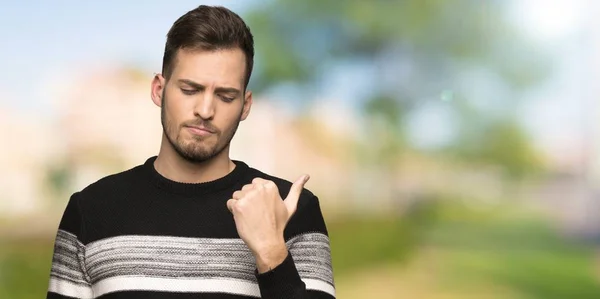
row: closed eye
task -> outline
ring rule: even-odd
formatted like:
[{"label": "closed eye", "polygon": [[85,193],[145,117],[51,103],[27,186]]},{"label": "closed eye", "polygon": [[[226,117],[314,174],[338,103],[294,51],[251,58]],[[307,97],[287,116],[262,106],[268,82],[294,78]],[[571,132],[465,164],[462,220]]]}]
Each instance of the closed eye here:
[{"label": "closed eye", "polygon": [[229,103],[230,102],[234,101],[236,99],[234,98],[228,97],[221,95],[218,96],[224,101]]},{"label": "closed eye", "polygon": [[197,93],[199,91],[195,89],[182,89],[184,88],[181,89],[182,93],[183,93],[187,95],[193,95]]},{"label": "closed eye", "polygon": [[[195,89],[189,89],[181,88],[182,93],[186,95],[193,95],[199,92],[199,90]],[[229,97],[222,95],[218,95],[223,101],[228,103],[234,101],[235,99],[235,97]]]}]

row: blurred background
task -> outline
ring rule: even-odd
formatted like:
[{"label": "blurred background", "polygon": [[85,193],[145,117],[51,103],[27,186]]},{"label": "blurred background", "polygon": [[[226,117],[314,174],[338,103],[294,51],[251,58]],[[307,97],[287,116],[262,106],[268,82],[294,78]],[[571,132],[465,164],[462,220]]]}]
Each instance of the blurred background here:
[{"label": "blurred background", "polygon": [[600,2],[589,0],[470,1],[466,0],[348,1],[287,0],[209,1],[28,1],[3,1],[0,10],[0,145],[0,298],[42,298],[46,293],[55,231],[70,194],[106,175],[134,167],[158,152],[161,133],[159,109],[150,100],[150,83],[154,72],[160,72],[166,32],[177,18],[200,4],[221,4],[239,13],[252,28],[256,45],[256,63],[250,86],[256,101],[248,120],[242,123],[232,145],[231,158],[247,161],[251,166],[290,180],[305,171],[312,175],[307,187],[319,196],[330,234],[338,298],[600,298],[600,83]]}]

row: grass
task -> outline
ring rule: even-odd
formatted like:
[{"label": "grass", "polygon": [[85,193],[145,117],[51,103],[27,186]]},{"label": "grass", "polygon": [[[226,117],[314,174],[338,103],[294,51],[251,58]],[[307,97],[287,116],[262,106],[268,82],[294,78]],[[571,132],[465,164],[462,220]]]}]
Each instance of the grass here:
[{"label": "grass", "polygon": [[[511,294],[508,298],[537,299],[572,298],[585,299],[600,298],[600,278],[594,268],[594,249],[572,240],[567,239],[556,232],[548,221],[532,213],[527,213],[515,204],[482,210],[472,209],[462,202],[451,201],[430,201],[419,204],[407,215],[401,218],[384,218],[341,221],[330,227],[334,270],[337,278],[344,279],[367,269],[386,269],[387,273],[381,280],[388,280],[390,264],[397,268],[399,272],[422,272],[435,277],[430,279],[439,283],[414,287],[429,288],[430,294],[468,294],[483,292],[489,287],[490,292],[497,288]],[[428,259],[435,260],[435,271],[407,263],[419,258],[425,251]],[[410,273],[393,275],[409,279]],[[499,294],[484,294],[487,298]],[[423,290],[414,291],[424,296]],[[371,271],[369,275],[376,275],[377,271]],[[346,288],[352,285],[343,284]],[[506,298],[500,294],[498,298]]]},{"label": "grass", "polygon": [[362,268],[382,263],[396,262],[400,263],[406,260],[414,250],[417,243],[417,237],[409,223],[398,218],[384,218],[382,219],[360,219],[358,220],[346,219],[329,226],[329,230],[332,252],[332,259],[335,275],[339,276],[359,270]]},{"label": "grass", "polygon": [[43,240],[31,239],[25,240],[4,240],[0,248],[0,298],[22,299],[45,298],[48,285],[53,246],[51,239]]},{"label": "grass", "polygon": [[444,213],[444,207],[438,208],[438,217],[436,226],[428,232],[423,242],[427,246],[434,249],[444,262],[445,276],[450,288],[467,288],[475,281],[489,281],[507,286],[519,292],[525,298],[537,299],[572,298],[584,299],[600,298],[600,281],[594,274],[593,249],[566,239],[553,230],[549,223],[534,216],[523,217],[522,215],[515,216],[510,208],[498,209],[487,213],[486,217],[471,217],[475,212],[463,208],[462,213],[457,213],[457,206],[446,208],[453,213]]}]

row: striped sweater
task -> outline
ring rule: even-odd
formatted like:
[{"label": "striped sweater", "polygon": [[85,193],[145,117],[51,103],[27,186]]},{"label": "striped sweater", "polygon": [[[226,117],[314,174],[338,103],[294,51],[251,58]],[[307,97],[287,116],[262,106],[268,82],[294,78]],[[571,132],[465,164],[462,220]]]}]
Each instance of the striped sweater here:
[{"label": "striped sweater", "polygon": [[234,161],[236,168],[226,176],[210,182],[195,184],[180,183],[165,178],[156,171],[153,164],[156,157],[151,157],[143,164],[123,172],[105,177],[72,195],[66,206],[56,235],[47,298],[262,298],[276,299],[289,298],[335,298],[335,293],[328,235],[317,197],[305,188],[301,194],[297,210],[288,223],[284,235],[289,254],[283,262],[269,272],[258,274],[254,257],[237,233],[233,218],[225,204],[234,192],[257,177],[274,181],[284,199],[290,189],[292,183],[261,172],[240,161]]}]

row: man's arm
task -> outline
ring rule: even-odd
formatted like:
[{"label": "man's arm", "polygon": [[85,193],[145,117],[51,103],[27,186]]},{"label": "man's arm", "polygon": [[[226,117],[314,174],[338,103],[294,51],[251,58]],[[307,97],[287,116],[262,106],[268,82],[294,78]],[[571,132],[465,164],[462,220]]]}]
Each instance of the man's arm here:
[{"label": "man's arm", "polygon": [[83,222],[77,200],[78,193],[74,193],[71,197],[64,211],[57,233],[55,241],[47,297],[49,299],[54,299],[73,298],[82,299],[93,298],[93,294],[90,282],[86,272],[84,261],[85,247],[81,241],[81,237],[83,232]]},{"label": "man's arm", "polygon": [[313,196],[299,202],[296,214],[292,217],[285,231],[287,252],[284,261],[271,270],[257,275],[262,298],[291,298],[330,299],[335,298],[335,289],[331,259],[330,243],[325,223],[322,215],[317,197]]},{"label": "man's arm", "polygon": [[287,197],[283,201],[277,186],[273,182],[256,177],[252,182],[233,194],[227,205],[234,217],[238,233],[250,249],[256,259],[257,268],[256,272],[262,299],[335,298],[329,241],[326,227],[320,209],[317,197],[303,188],[309,176],[305,176],[297,180],[291,187]]}]

